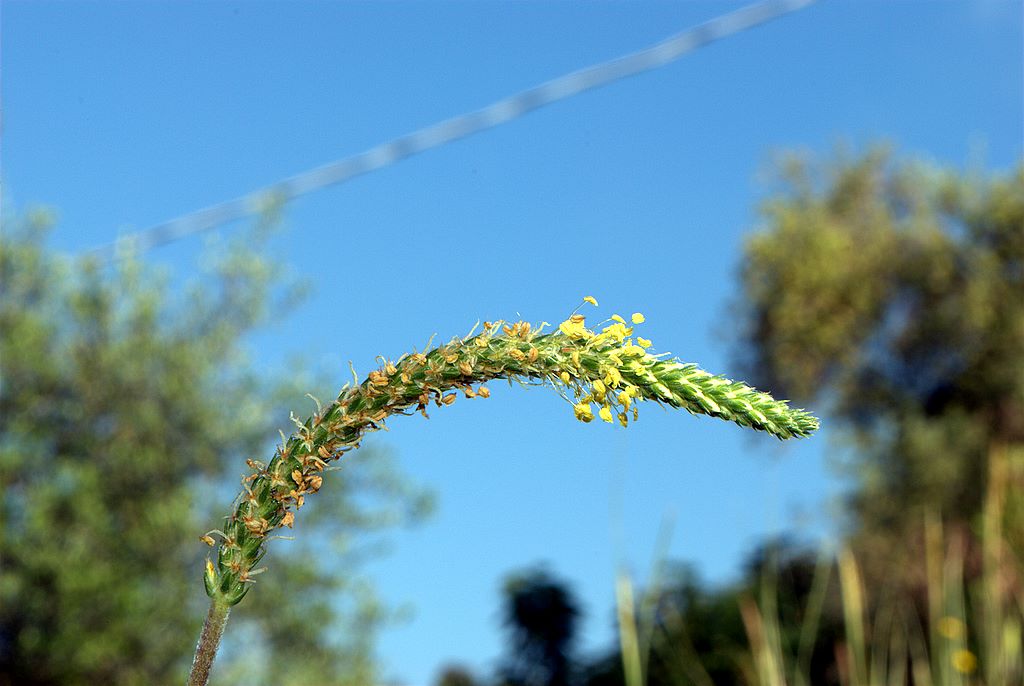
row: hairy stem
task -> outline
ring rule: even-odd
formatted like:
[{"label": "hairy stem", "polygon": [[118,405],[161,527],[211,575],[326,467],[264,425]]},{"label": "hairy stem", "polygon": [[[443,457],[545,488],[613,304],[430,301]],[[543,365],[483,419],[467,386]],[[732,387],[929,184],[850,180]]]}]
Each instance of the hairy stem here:
[{"label": "hairy stem", "polygon": [[226,625],[230,610],[230,605],[222,599],[215,596],[211,601],[208,613],[201,632],[188,681],[186,686],[207,686],[211,669]]}]

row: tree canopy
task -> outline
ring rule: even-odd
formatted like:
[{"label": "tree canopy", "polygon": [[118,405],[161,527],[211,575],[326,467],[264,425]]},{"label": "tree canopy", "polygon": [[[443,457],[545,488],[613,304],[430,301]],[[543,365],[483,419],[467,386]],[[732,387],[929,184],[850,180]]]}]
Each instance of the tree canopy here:
[{"label": "tree canopy", "polygon": [[[4,217],[0,258],[0,684],[145,684],[183,682],[206,603],[201,577],[206,548],[197,538],[218,522],[234,492],[246,458],[265,454],[279,428],[288,429],[286,404],[311,403],[291,379],[257,374],[245,360],[243,340],[272,314],[273,296],[282,290],[278,267],[260,251],[261,230],[248,232],[218,250],[209,273],[184,287],[154,276],[152,269],[128,258],[112,266],[56,255],[45,247],[48,213],[34,212],[23,218]],[[262,591],[235,613],[237,639],[225,647],[218,684],[367,683],[373,679],[373,632],[389,614],[354,570],[353,539],[423,508],[423,496],[397,477],[384,455],[370,450],[327,487],[332,496],[312,505],[289,555],[259,580]],[[326,566],[300,551],[331,533],[343,543]]]},{"label": "tree canopy", "polygon": [[[1024,486],[1020,452],[1024,437],[1024,168],[1000,173],[961,172],[899,159],[878,147],[857,158],[842,154],[829,164],[791,155],[779,168],[777,191],[763,204],[763,223],[744,243],[740,311],[746,316],[740,351],[748,374],[759,386],[806,403],[825,403],[852,456],[851,522],[864,543],[871,539],[891,552],[905,545],[907,532],[920,529],[923,510],[933,510],[952,522],[970,523],[979,510],[993,470]],[[1019,501],[1008,503],[1008,534],[1021,552],[1023,528]]]}]

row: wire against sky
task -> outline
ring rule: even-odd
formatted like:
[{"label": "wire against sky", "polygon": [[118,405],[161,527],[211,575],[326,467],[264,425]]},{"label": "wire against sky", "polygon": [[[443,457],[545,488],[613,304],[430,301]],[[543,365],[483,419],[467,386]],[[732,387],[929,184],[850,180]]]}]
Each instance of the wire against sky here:
[{"label": "wire against sky", "polygon": [[619,80],[669,64],[690,52],[720,39],[805,7],[816,0],[766,0],[715,18],[642,50],[590,66],[556,78],[472,112],[459,115],[397,138],[358,154],[306,171],[245,195],[121,237],[113,243],[94,249],[93,253],[105,259],[124,254],[135,254],[226,223],[247,217],[300,196],[388,166],[416,154],[497,126],[544,106]]}]

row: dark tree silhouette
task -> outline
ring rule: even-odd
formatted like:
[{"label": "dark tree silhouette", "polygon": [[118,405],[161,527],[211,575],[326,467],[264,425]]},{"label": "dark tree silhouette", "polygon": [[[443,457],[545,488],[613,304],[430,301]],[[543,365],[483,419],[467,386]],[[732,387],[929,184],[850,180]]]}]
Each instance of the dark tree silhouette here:
[{"label": "dark tree silhouette", "polygon": [[580,613],[577,602],[566,584],[552,577],[544,570],[534,570],[511,576],[504,585],[504,623],[510,633],[510,654],[501,671],[501,681],[511,686],[567,686],[573,683],[573,667],[572,650]]}]

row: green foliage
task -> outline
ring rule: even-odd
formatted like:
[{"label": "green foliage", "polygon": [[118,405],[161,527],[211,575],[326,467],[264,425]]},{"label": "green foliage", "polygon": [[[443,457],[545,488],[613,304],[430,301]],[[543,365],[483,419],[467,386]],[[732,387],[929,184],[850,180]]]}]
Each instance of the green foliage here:
[{"label": "green foliage", "polygon": [[[793,156],[781,166],[781,189],[763,205],[765,224],[746,241],[742,268],[743,308],[748,325],[743,340],[748,372],[758,385],[805,402],[820,396],[848,437],[855,457],[851,472],[855,480],[851,511],[865,547],[876,549],[881,559],[905,550],[920,559],[923,512],[932,508],[949,521],[969,523],[977,517],[991,466],[989,457],[997,446],[1024,444],[1024,167],[998,175],[965,174],[892,159],[885,151],[875,150],[859,158],[841,157],[826,166]],[[1024,511],[1017,496],[1007,507],[1007,538],[1018,553],[1024,552]],[[1017,494],[1024,483],[1024,464],[1010,466]]]},{"label": "green foliage", "polygon": [[[155,277],[140,263],[125,259],[115,267],[54,255],[43,246],[49,218],[38,212],[25,219],[4,218],[0,252],[0,684],[145,684],[183,682],[206,599],[198,588],[198,567],[206,547],[197,541],[227,487],[235,490],[241,458],[262,452],[300,393],[292,384],[258,378],[246,367],[241,340],[266,320],[277,268],[258,253],[259,235],[249,235],[220,249],[206,277],[187,289]],[[288,595],[288,603],[255,603],[233,617],[242,635],[261,641],[260,657],[255,662],[250,647],[228,642],[220,683],[258,684],[341,683],[372,677],[372,630],[389,616],[357,578],[330,571],[300,552],[314,536],[344,528],[350,542],[420,502],[376,454],[374,464],[352,469],[353,478],[334,484],[335,495],[309,517],[296,553],[261,580],[270,596]],[[315,595],[285,590],[305,587],[314,577],[322,591]],[[353,625],[352,641],[340,641],[332,633]],[[356,549],[350,545],[335,555],[351,557]]]},{"label": "green foliage", "polygon": [[[824,618],[821,605],[826,601],[822,580],[827,580],[830,568],[804,549],[783,539],[757,549],[751,556],[740,582],[716,588],[703,583],[688,565],[671,565],[666,580],[651,585],[635,603],[635,626],[620,624],[618,630],[650,636],[641,644],[641,655],[644,665],[640,686],[728,686],[771,682],[761,677],[767,674],[783,675],[787,684],[834,684],[835,647],[842,637],[835,611],[842,606],[833,589]],[[586,686],[614,686],[637,683],[627,677],[622,668],[626,662],[617,651],[587,666]],[[777,658],[781,654],[797,657],[791,665]],[[809,681],[795,678],[798,674],[810,675]]]}]

